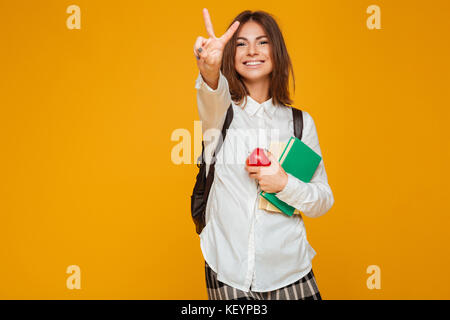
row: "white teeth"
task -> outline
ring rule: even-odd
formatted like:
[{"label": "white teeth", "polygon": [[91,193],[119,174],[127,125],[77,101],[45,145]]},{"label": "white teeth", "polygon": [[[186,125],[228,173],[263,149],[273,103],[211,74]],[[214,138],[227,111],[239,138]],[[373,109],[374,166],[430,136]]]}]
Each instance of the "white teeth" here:
[{"label": "white teeth", "polygon": [[262,62],[258,61],[253,61],[251,62],[246,62],[245,65],[255,65],[262,64]]}]

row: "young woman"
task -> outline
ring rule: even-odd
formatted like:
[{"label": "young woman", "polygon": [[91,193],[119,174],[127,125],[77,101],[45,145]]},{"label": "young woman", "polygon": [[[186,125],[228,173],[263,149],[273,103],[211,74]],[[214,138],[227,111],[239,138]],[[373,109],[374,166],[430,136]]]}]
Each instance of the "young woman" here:
[{"label": "young woman", "polygon": [[[207,8],[203,10],[204,21],[209,38],[198,37],[194,46],[194,53],[200,73],[196,81],[198,108],[205,144],[205,160],[208,168],[218,138],[208,134],[221,129],[230,103],[234,115],[222,147],[216,156],[215,175],[207,203],[205,217],[206,225],[200,235],[201,248],[205,261],[206,284],[209,299],[321,299],[312,269],[311,261],[316,253],[307,241],[305,228],[301,215],[290,216],[258,209],[259,191],[276,192],[278,198],[297,209],[309,218],[323,215],[332,207],[334,200],[322,159],[311,181],[306,183],[285,172],[273,155],[269,153],[270,167],[258,167],[246,166],[245,161],[252,150],[257,147],[268,149],[271,142],[287,142],[294,134],[291,101],[289,94],[289,73],[294,77],[291,62],[280,30],[272,15],[262,11],[244,11],[236,17],[224,35],[216,38]],[[302,141],[322,156],[313,119],[307,112],[303,111],[303,130]]]}]

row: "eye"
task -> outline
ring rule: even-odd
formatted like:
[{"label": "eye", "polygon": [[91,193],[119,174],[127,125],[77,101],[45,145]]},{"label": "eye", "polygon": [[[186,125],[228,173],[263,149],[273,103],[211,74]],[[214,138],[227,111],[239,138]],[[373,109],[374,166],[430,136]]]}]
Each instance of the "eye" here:
[{"label": "eye", "polygon": [[245,45],[245,43],[241,42],[236,44],[238,45],[237,46]]},{"label": "eye", "polygon": [[260,44],[268,44],[268,41],[264,41],[266,40],[262,41],[261,40]]}]

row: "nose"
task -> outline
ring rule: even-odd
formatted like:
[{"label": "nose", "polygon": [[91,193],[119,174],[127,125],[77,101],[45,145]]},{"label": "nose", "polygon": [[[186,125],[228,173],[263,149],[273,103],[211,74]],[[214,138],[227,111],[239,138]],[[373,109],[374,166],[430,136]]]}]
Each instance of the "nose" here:
[{"label": "nose", "polygon": [[252,56],[256,54],[257,54],[257,47],[255,43],[250,43],[248,46],[248,50],[247,54],[250,56]]}]

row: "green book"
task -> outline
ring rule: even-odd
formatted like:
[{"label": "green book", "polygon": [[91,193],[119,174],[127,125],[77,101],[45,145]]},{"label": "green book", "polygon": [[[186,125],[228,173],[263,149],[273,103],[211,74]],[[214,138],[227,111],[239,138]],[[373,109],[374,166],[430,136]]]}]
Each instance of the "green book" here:
[{"label": "green book", "polygon": [[[293,136],[289,140],[278,161],[284,170],[302,181],[307,183],[310,182],[322,158],[322,157],[299,139]],[[267,193],[261,190],[260,195],[270,202],[270,203],[289,216],[293,215],[295,208],[289,205],[276,197],[276,193]]]}]

